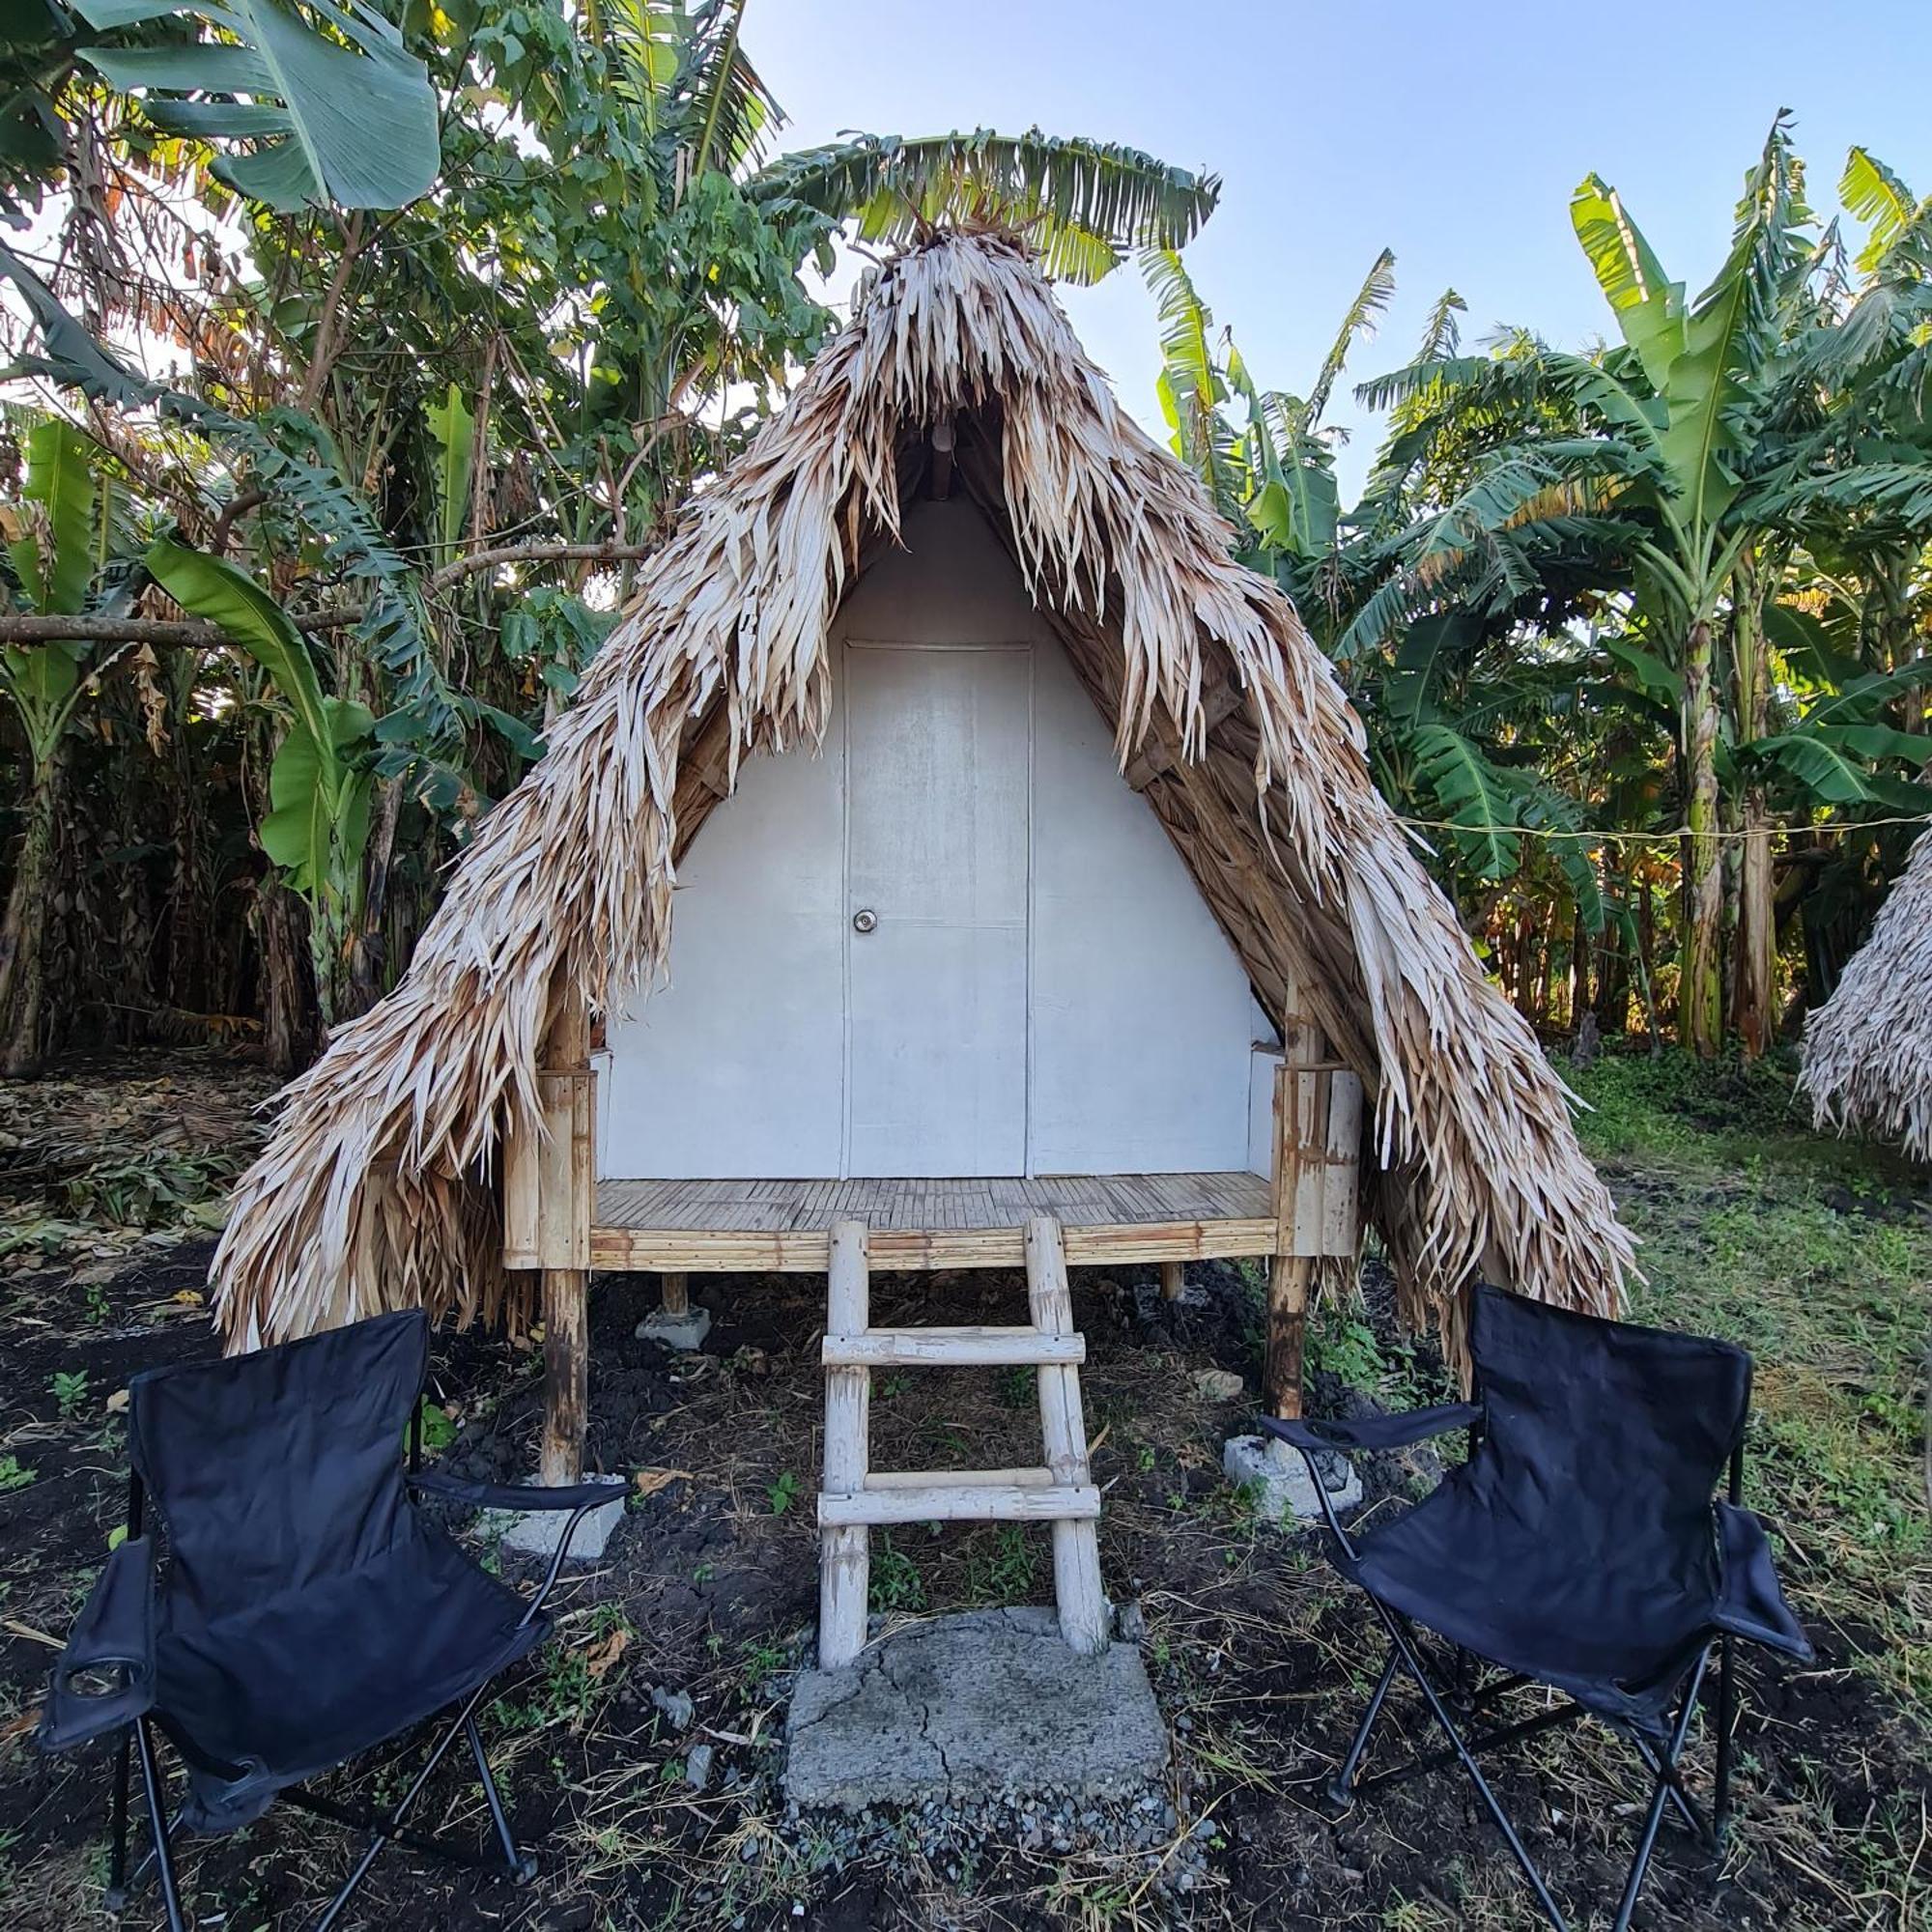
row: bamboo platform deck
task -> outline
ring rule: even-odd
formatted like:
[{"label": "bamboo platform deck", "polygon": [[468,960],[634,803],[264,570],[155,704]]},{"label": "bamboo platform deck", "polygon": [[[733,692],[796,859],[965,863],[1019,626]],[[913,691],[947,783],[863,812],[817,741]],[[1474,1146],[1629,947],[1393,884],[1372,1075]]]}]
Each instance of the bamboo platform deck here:
[{"label": "bamboo platform deck", "polygon": [[1024,1223],[1035,1214],[1054,1215],[1064,1229],[1065,1259],[1071,1264],[1155,1263],[1269,1254],[1277,1244],[1277,1226],[1267,1179],[1252,1173],[1218,1172],[982,1179],[607,1179],[597,1185],[590,1265],[600,1269],[825,1272],[829,1266],[831,1228],[837,1220],[861,1219],[870,1228],[870,1262],[875,1270],[1018,1266],[1024,1264]]}]

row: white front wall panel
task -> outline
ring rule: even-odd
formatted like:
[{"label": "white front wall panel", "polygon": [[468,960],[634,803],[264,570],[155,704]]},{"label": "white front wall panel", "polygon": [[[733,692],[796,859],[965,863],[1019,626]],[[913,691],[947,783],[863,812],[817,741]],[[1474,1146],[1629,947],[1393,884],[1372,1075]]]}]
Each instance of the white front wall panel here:
[{"label": "white front wall panel", "polygon": [[1033,988],[1032,1162],[1036,1173],[1241,1170],[1248,1162],[1247,1092],[1253,1033],[1246,975],[1152,811],[1120,778],[1110,731],[1056,643],[1038,649],[1036,673]]},{"label": "white front wall panel", "polygon": [[737,791],[715,809],[683,861],[673,900],[673,939],[668,981],[609,1028],[610,1070],[600,1087],[599,1169],[610,1177],[722,1178],[836,1176],[841,1156],[844,1029],[842,738],[836,712],[821,753],[752,758],[741,767]]},{"label": "white front wall panel", "polygon": [[[835,707],[823,754],[751,760],[688,854],[675,901],[669,983],[612,1028],[600,1156],[605,1175],[675,1178],[1233,1170],[1250,1166],[1250,1055],[1258,1033],[1246,976],[1148,807],[1119,777],[1111,738],[993,534],[968,504],[923,504],[907,519],[907,552],[888,554],[854,589],[835,627]],[[850,918],[863,906],[881,916],[873,934],[854,934]]]}]

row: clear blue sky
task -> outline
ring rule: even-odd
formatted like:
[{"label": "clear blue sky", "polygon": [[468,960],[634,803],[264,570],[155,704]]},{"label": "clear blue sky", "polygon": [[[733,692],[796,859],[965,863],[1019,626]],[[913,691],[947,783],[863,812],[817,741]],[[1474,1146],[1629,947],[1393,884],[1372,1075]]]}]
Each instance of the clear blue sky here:
[{"label": "clear blue sky", "polygon": [[[1429,0],[980,0],[943,8],[918,0],[750,0],[745,44],[792,119],[783,145],[811,146],[853,128],[918,135],[980,126],[1103,137],[1222,175],[1222,204],[1188,255],[1199,290],[1266,384],[1303,391],[1378,248],[1397,252],[1398,296],[1379,337],[1356,350],[1352,379],[1406,361],[1431,302],[1451,284],[1466,298],[1465,342],[1518,321],[1573,347],[1604,331],[1608,319],[1568,223],[1570,191],[1593,168],[1619,188],[1672,275],[1697,291],[1720,263],[1740,185],[1777,106],[1793,107],[1813,204],[1831,212],[1847,146],[1862,142],[1925,196],[1932,181],[1932,0],[1874,0],[1847,14],[1823,0],[1627,0],[1608,6]],[[1088,346],[1136,414],[1155,425],[1157,352],[1151,306],[1131,268],[1095,291],[1069,291],[1065,300]],[[1375,427],[1365,422],[1343,464],[1350,487],[1367,462]],[[1362,421],[1350,401],[1337,419]]]}]

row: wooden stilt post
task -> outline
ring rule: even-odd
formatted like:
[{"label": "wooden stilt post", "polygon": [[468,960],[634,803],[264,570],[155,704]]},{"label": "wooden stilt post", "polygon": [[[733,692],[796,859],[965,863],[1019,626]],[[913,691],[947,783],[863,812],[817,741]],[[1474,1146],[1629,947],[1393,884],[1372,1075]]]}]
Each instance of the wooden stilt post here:
[{"label": "wooden stilt post", "polygon": [[[864,1522],[821,1528],[819,1661],[821,1669],[836,1669],[856,1660],[866,1641],[869,1573],[869,1530]],[[823,1499],[857,1497],[867,1486],[870,1369],[861,1366],[827,1367],[823,1457]],[[845,1342],[864,1337],[869,1325],[867,1230],[863,1222],[843,1221],[832,1230],[828,1293],[827,1341]]]},{"label": "wooden stilt post", "polygon": [[1183,1293],[1185,1282],[1185,1264],[1178,1260],[1160,1263],[1160,1285],[1162,1297],[1169,1302],[1178,1301]]},{"label": "wooden stilt post", "polygon": [[[1093,1655],[1108,1648],[1108,1611],[1100,1576],[1096,1523],[1091,1519],[1061,1519],[1054,1521],[1053,1542],[1057,1603],[1063,1636],[1076,1654]],[[1036,1369],[1046,1464],[1057,1487],[1085,1488],[1089,1483],[1088,1449],[1077,1367],[1042,1364]],[[1037,1215],[1027,1222],[1025,1245],[1031,1312],[1035,1327],[1050,1337],[1074,1334],[1062,1231],[1057,1219]]]},{"label": "wooden stilt post", "polygon": [[550,1027],[539,1082],[547,1132],[537,1151],[537,1256],[542,1271],[541,1304],[545,1330],[544,1423],[540,1458],[541,1479],[547,1484],[569,1484],[582,1478],[587,1419],[589,1248],[595,1188],[593,1076],[589,1067],[589,1020],[582,999],[568,992]]},{"label": "wooden stilt post", "polygon": [[544,1416],[540,1462],[540,1478],[545,1485],[568,1485],[582,1479],[587,1420],[587,1269],[546,1267],[542,1276],[542,1306],[544,1325]]},{"label": "wooden stilt post", "polygon": [[1269,1413],[1285,1418],[1301,1415],[1306,1311],[1319,1257],[1353,1258],[1357,1248],[1359,1158],[1365,1094],[1357,1076],[1330,1060],[1324,1035],[1309,1017],[1292,1012],[1286,1016],[1283,1061],[1275,1086],[1272,1187],[1276,1247],[1270,1263],[1264,1392]]},{"label": "wooden stilt post", "polygon": [[687,1315],[690,1309],[689,1275],[682,1271],[668,1271],[660,1275],[661,1306],[666,1314],[673,1317]]},{"label": "wooden stilt post", "polygon": [[[1325,1045],[1318,1029],[1303,1014],[1285,1015],[1283,1064],[1277,1070],[1273,1111],[1274,1144],[1271,1179],[1276,1226],[1275,1251],[1270,1260],[1263,1394],[1269,1414],[1290,1419],[1301,1415],[1306,1310],[1313,1277],[1315,1245],[1298,1236],[1310,1148],[1321,1149],[1322,1137],[1313,1131],[1313,1114],[1325,1114],[1325,1075],[1304,1071],[1324,1057]],[[1316,1217],[1319,1223],[1321,1167],[1314,1168]]]}]

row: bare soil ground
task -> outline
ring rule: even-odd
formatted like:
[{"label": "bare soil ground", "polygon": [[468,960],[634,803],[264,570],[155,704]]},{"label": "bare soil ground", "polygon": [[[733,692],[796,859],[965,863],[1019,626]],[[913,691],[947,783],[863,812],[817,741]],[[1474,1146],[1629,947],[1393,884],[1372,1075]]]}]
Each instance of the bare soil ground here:
[{"label": "bare soil ground", "polygon": [[[811,1277],[718,1277],[694,1284],[717,1319],[703,1355],[680,1359],[631,1335],[655,1294],[647,1279],[605,1277],[593,1291],[592,1459],[635,1477],[629,1511],[603,1562],[567,1585],[557,1639],[501,1697],[485,1727],[521,1833],[540,1853],[542,1876],[526,1889],[386,1854],[354,1922],[447,1928],[1157,1926],[1526,1927],[1536,1922],[1510,1861],[1463,1781],[1445,1773],[1402,1787],[1334,1823],[1315,1804],[1380,1655],[1363,1607],[1327,1571],[1317,1540],[1262,1524],[1218,1472],[1219,1442],[1245,1419],[1259,1363],[1259,1293],[1248,1275],[1219,1264],[1198,1270],[1187,1302],[1163,1305],[1149,1272],[1075,1275],[1108,1593],[1141,1611],[1144,1648],[1176,1751],[1168,1799],[1144,1848],[1082,1831],[974,1842],[930,1815],[849,1825],[788,1817],[779,1786],[788,1686],[811,1637],[823,1283]],[[1932,1300],[1932,1230],[1922,1177],[1800,1131],[1773,1076],[1675,1076],[1636,1064],[1593,1074],[1591,1140],[1647,1249],[1641,1316],[1739,1336],[1760,1355],[1752,1500],[1775,1521],[1791,1590],[1821,1649],[1808,1670],[1746,1654],[1738,1827],[1721,1866],[1667,1833],[1639,1923],[1661,1928],[1932,1926],[1932,1568],[1919,1469],[1922,1350]],[[28,1736],[53,1650],[91,1582],[124,1505],[125,1454],[116,1396],[135,1370],[210,1351],[203,1296],[217,1195],[258,1130],[245,1110],[268,1083],[236,1063],[184,1056],[73,1069],[70,1078],[0,1095],[0,1916],[22,1932],[102,1924],[105,1753],[49,1761]],[[1640,1788],[1625,1746],[1588,1727],[1548,1735],[1495,1760],[1494,1780],[1577,1924],[1608,1922]],[[1027,1373],[881,1375],[874,1398],[874,1456],[883,1467],[1037,1461],[1037,1412]],[[247,1833],[192,1849],[185,1872],[198,1922],[242,1931],[303,1923],[347,1868],[352,1848],[331,1827],[280,1810]],[[879,1538],[873,1607],[904,1616],[1052,1595],[1045,1530],[952,1527]],[[432,1383],[452,1467],[501,1475],[527,1469],[538,1406],[535,1353],[475,1332],[438,1337]],[[1443,1393],[1434,1350],[1394,1334],[1374,1265],[1362,1306],[1324,1312],[1315,1343],[1315,1406],[1406,1406]],[[881,1320],[1014,1321],[1025,1297],[1016,1276],[888,1277],[874,1288]],[[437,1784],[426,1821],[481,1837],[481,1799],[454,1774]],[[1428,1471],[1390,1461],[1372,1471],[1369,1509],[1396,1510]],[[1212,1367],[1247,1378],[1242,1401],[1205,1402],[1195,1377]],[[408,1757],[360,1771],[362,1790],[394,1790]],[[677,1730],[651,1691],[688,1694],[692,1725]],[[713,1753],[702,1790],[687,1778],[696,1746]],[[124,1922],[159,1924],[152,1891]]]}]

